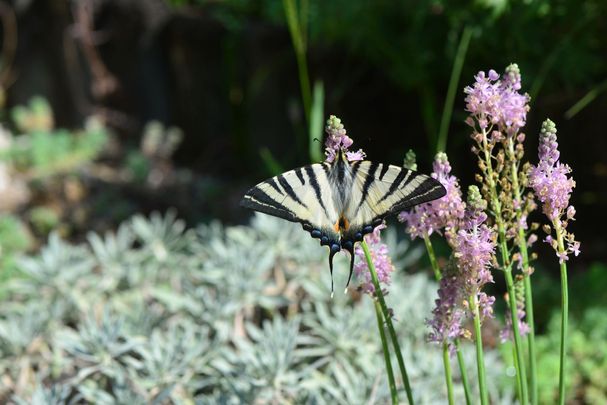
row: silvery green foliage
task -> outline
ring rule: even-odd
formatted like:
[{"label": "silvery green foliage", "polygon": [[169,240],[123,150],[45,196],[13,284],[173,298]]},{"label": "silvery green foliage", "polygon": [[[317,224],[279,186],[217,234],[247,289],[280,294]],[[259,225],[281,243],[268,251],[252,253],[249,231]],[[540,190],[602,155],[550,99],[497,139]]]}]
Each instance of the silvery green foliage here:
[{"label": "silvery green foliage", "polygon": [[70,403],[74,401],[69,401],[70,387],[60,384],[54,384],[49,387],[45,387],[41,382],[37,382],[34,390],[28,400],[21,398],[17,396],[13,397],[13,401],[18,405],[62,405]]},{"label": "silvery green foliage", "polygon": [[[298,226],[258,214],[249,226],[225,227],[216,222],[191,231],[171,212],[165,215],[138,216],[123,224],[115,233],[88,236],[88,244],[73,246],[52,235],[39,255],[18,261],[22,276],[7,284],[7,298],[0,310],[0,402],[11,400],[16,403],[164,403],[237,404],[243,403],[376,404],[390,402],[373,304],[368,296],[357,294],[354,282],[348,294],[341,293],[347,278],[348,257],[341,255],[335,260],[335,297],[330,299],[330,277],[326,262],[326,252]],[[429,317],[437,287],[425,274],[406,275],[400,270],[394,276],[387,299],[395,314],[397,329],[418,403],[443,403],[446,397],[440,349],[426,342],[425,318]],[[421,255],[389,229],[386,234],[397,269],[414,261]],[[497,352],[486,352],[487,377],[493,381],[505,380]],[[496,403],[512,401],[511,393],[504,393],[497,382],[491,399]],[[471,379],[474,383],[474,352],[464,344]],[[456,392],[458,403],[464,399],[461,390]]]}]

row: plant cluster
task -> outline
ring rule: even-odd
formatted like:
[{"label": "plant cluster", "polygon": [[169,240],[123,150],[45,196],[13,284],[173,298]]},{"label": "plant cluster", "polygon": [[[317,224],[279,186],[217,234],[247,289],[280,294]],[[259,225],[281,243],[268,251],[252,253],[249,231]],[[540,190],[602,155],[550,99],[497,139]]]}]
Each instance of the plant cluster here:
[{"label": "plant cluster", "polygon": [[[367,397],[371,403],[385,403],[389,398],[378,337],[369,326],[374,323],[374,310],[355,294],[329,296],[329,277],[323,252],[299,227],[262,215],[255,217],[251,226],[224,227],[216,223],[190,230],[170,212],[165,215],[137,216],[105,236],[90,233],[87,244],[69,245],[53,233],[38,256],[22,258],[16,263],[21,275],[7,282],[5,303],[0,310],[0,398],[18,403],[184,403],[354,403]],[[412,382],[416,385],[415,398],[418,403],[435,403],[446,396],[441,377],[441,356],[425,343],[424,318],[430,311],[436,285],[424,275],[405,275],[399,270],[392,275],[391,295],[387,296]],[[421,252],[404,242],[395,243],[395,233],[389,230],[384,238],[390,246],[396,269],[417,259]],[[489,351],[487,360],[493,382],[504,379],[498,353]],[[498,403],[511,401],[511,392],[496,390],[491,395]],[[471,360],[474,353],[464,349],[465,356]],[[456,398],[462,398],[463,392],[456,389]],[[346,278],[345,271],[335,276]]]},{"label": "plant cluster", "polygon": [[16,129],[20,135],[9,140],[9,144],[2,149],[2,158],[11,164],[15,170],[24,174],[29,179],[34,179],[72,171],[95,158],[106,144],[108,136],[105,128],[96,120],[92,117],[85,125],[84,130],[73,133],[64,129],[55,129],[52,111],[46,100],[40,97],[33,97],[27,106],[17,106],[12,111],[12,116]]},{"label": "plant cluster", "polygon": [[[485,319],[493,317],[494,298],[482,291],[485,284],[494,282],[494,273],[502,272],[507,286],[506,302],[508,309],[505,327],[501,334],[503,340],[512,339],[518,398],[521,403],[538,403],[538,375],[534,325],[531,276],[535,269],[529,264],[533,256],[529,250],[538,237],[533,232],[539,226],[528,222],[529,214],[535,210],[537,197],[549,222],[543,228],[548,235],[544,240],[556,250],[561,272],[561,312],[558,397],[561,404],[566,400],[568,321],[568,290],[566,262],[571,254],[578,256],[581,245],[567,229],[568,223],[574,220],[575,208],[568,202],[576,182],[570,177],[571,167],[560,162],[555,124],[548,119],[542,124],[537,167],[523,161],[525,135],[522,131],[529,108],[529,95],[521,92],[521,75],[517,64],[510,64],[501,77],[495,70],[477,73],[473,84],[464,89],[468,117],[466,123],[472,128],[473,152],[477,157],[479,173],[475,176],[481,187],[470,186],[466,204],[462,204],[462,195],[456,178],[450,175],[451,168],[444,153],[439,152],[435,159],[433,176],[444,184],[448,194],[440,200],[415,207],[411,212],[402,213],[399,218],[407,224],[407,232],[413,237],[423,238],[440,286],[433,319],[428,323],[432,328],[430,339],[443,345],[443,352],[457,353],[460,339],[473,337],[477,348],[477,366],[482,404],[488,403],[481,325]],[[429,236],[434,232],[442,234],[452,250],[450,263],[441,270],[438,265]],[[450,362],[445,356],[445,374],[447,386],[452,389]],[[466,318],[474,322],[474,331],[465,328]],[[458,354],[460,368],[465,375],[465,366]],[[522,342],[526,335],[527,345]]]},{"label": "plant cluster", "polygon": [[[568,344],[568,301],[567,262],[570,256],[580,254],[580,243],[567,228],[577,212],[569,200],[576,182],[571,177],[571,168],[560,161],[555,124],[548,119],[542,125],[537,166],[523,162],[525,135],[522,131],[529,108],[529,94],[521,92],[521,75],[517,64],[510,64],[501,77],[495,70],[477,73],[473,84],[464,89],[468,117],[466,123],[472,128],[473,152],[477,158],[479,172],[475,179],[481,184],[469,186],[465,204],[456,176],[452,175],[447,155],[441,151],[436,155],[432,176],[443,184],[447,195],[437,200],[419,205],[399,216],[411,238],[423,238],[437,280],[440,284],[434,310],[428,324],[432,328],[428,339],[441,345],[449,404],[455,403],[450,355],[457,356],[467,403],[471,402],[472,394],[467,377],[468,370],[459,349],[460,340],[472,338],[476,345],[476,362],[481,404],[488,404],[489,400],[482,334],[482,323],[495,316],[493,308],[496,299],[483,291],[486,284],[494,282],[494,273],[502,272],[507,286],[506,303],[508,308],[505,327],[501,334],[503,341],[512,339],[517,393],[520,403],[538,403],[538,377],[531,279],[534,269],[530,264],[531,255],[529,249],[537,239],[537,224],[529,224],[528,217],[536,208],[536,197],[549,222],[543,227],[547,235],[544,240],[554,249],[560,265],[561,285],[561,316],[558,385],[558,400],[562,405],[566,399]],[[367,275],[365,289],[375,300],[378,324],[393,403],[399,402],[384,324],[397,354],[400,350],[380,283],[389,284],[392,267],[387,249],[380,241],[379,231],[386,226],[380,225],[372,235],[367,235],[357,254],[365,259],[357,267],[357,274]],[[344,154],[349,161],[361,160],[366,155],[361,151],[353,153],[348,150],[353,143],[339,119],[332,116],[327,122],[326,161],[332,161],[337,152]],[[440,269],[430,238],[433,233],[442,234],[452,251],[449,263]],[[403,359],[397,356],[404,386],[409,402],[413,402],[410,384]],[[408,152],[404,163],[412,169],[415,165],[414,154]],[[474,325],[471,331],[467,325],[468,321]]]}]

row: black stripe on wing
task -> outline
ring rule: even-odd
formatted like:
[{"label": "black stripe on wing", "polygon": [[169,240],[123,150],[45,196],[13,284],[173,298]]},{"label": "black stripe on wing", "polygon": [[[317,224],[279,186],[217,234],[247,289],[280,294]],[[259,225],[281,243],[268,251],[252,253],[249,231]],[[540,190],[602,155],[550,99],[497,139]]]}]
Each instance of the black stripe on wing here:
[{"label": "black stripe on wing", "polygon": [[[325,205],[323,199],[319,183],[318,182],[317,176],[312,166],[305,166],[304,169],[306,173],[312,187],[315,193],[317,200],[324,211],[327,218],[329,218],[329,214]],[[326,167],[324,164],[323,167],[326,171]]]},{"label": "black stripe on wing", "polygon": [[417,205],[435,200],[444,197],[446,194],[446,189],[439,181],[431,177],[423,175],[425,178],[415,189],[404,198],[393,205],[390,209],[390,213],[394,213],[400,211],[405,210]]},{"label": "black stripe on wing", "polygon": [[278,181],[289,197],[291,198],[300,205],[304,207],[304,208],[308,208],[305,203],[303,203],[287,180],[286,179],[282,173],[281,175],[277,176]]},{"label": "black stripe on wing", "polygon": [[303,175],[303,168],[299,167],[301,168],[295,169],[296,176],[298,177],[298,178],[302,186],[303,186],[307,183],[306,182]]},{"label": "black stripe on wing", "polygon": [[[267,214],[285,219],[292,222],[300,222],[294,213],[283,205],[282,203],[271,197],[264,191],[257,186],[247,192],[241,201],[240,205],[243,207],[255,210]],[[283,195],[277,193],[277,195]]]},{"label": "black stripe on wing", "polygon": [[[395,179],[386,193],[382,197],[379,201],[380,202],[385,200],[392,195],[398,190],[404,187],[416,175],[412,175],[412,171],[402,168],[400,172]],[[387,167],[390,165],[384,165]],[[404,184],[400,185],[402,184],[404,180]]]},{"label": "black stripe on wing", "polygon": [[362,187],[362,195],[359,203],[356,210],[356,214],[357,214],[361,206],[366,202],[370,187],[375,181],[375,173],[380,164],[371,162]]}]

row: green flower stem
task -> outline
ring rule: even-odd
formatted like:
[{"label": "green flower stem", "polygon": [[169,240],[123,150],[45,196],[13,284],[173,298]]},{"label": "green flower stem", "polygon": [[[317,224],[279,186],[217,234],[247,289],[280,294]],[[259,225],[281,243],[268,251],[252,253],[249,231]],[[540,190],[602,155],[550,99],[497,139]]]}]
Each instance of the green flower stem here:
[{"label": "green flower stem", "polygon": [[386,367],[391,395],[392,403],[394,404],[398,404],[398,396],[391,362],[388,343],[385,335],[383,317],[379,303],[375,299],[374,303],[378,326],[379,333],[381,338],[382,346]]},{"label": "green flower stem", "polygon": [[516,298],[508,247],[506,241],[506,234],[501,212],[501,205],[494,176],[492,158],[491,154],[488,148],[486,130],[482,129],[482,149],[484,154],[485,174],[489,185],[491,201],[491,205],[498,230],[499,249],[501,254],[502,264],[507,287],[510,311],[513,330],[515,349],[515,364],[518,382],[520,386],[521,395],[519,399],[522,404],[529,404],[526,376],[526,369],[523,357],[523,350],[519,327],[519,321],[517,312]]},{"label": "green flower stem", "polygon": [[463,65],[465,60],[472,33],[472,29],[468,26],[465,26],[461,35],[453,64],[443,110],[441,118],[437,143],[437,152],[445,151],[446,147],[449,124],[451,120],[451,115],[453,111],[453,106]]},{"label": "green flower stem", "polygon": [[312,101],[310,81],[308,72],[306,51],[307,45],[307,11],[308,13],[307,1],[302,2],[301,17],[298,12],[295,0],[283,0],[283,6],[295,52],[298,67],[299,79],[306,121],[308,124],[310,121],[310,113]]},{"label": "green flower stem", "polygon": [[[471,391],[467,375],[464,359],[460,349],[459,339],[454,339],[454,343],[456,348],[456,353],[466,400],[467,405],[471,405]],[[424,241],[433,270],[437,281],[439,281],[442,277],[434,251],[433,246],[428,235],[424,233]],[[450,368],[450,364],[448,363],[448,359],[443,358],[446,376],[447,378],[447,369],[449,368],[448,374],[449,376],[447,382],[448,393],[451,395],[452,385]]]},{"label": "green flower stem", "polygon": [[428,235],[424,233],[424,241],[428,254],[432,268],[433,269],[436,280],[439,281],[442,277],[436,258],[433,247]]},{"label": "green flower stem", "polygon": [[472,295],[469,299],[469,303],[473,311],[474,317],[475,342],[476,346],[477,365],[479,385],[479,389],[481,397],[481,405],[487,405],[489,404],[484,362],[483,345],[482,341],[480,317],[478,301],[476,295]]},{"label": "green flower stem", "polygon": [[405,365],[400,348],[395,330],[392,321],[391,316],[385,301],[369,249],[364,239],[361,243],[375,290],[376,295],[380,305],[390,336],[394,350],[396,354],[402,379],[404,384],[409,404],[413,405],[414,403],[412,392]]},{"label": "green flower stem", "polygon": [[[560,262],[562,304],[561,313],[560,355],[559,378],[559,405],[565,405],[565,380],[566,358],[567,342],[568,320],[568,294],[567,271],[566,261]],[[560,254],[564,254],[566,250],[564,246],[563,233],[560,222],[559,220],[552,222],[556,231],[557,241],[557,249]]]},{"label": "green flower stem", "polygon": [[466,401],[466,405],[472,405],[471,391],[468,378],[464,360],[463,355],[460,349],[460,344],[459,339],[455,339],[454,342],[456,349],[456,353],[462,381],[462,384],[464,388],[465,397]]},{"label": "green flower stem", "polygon": [[[531,404],[537,405],[538,401],[537,372],[537,368],[535,342],[534,317],[531,280],[530,281],[529,260],[525,231],[520,226],[518,230],[517,240],[518,248],[522,258],[525,306],[526,312],[526,319],[529,326],[529,332],[527,336],[530,373],[530,386]],[[514,142],[511,136],[509,137],[507,150],[511,164],[512,188],[513,186],[514,197],[516,201],[522,202],[522,192],[518,177],[518,167],[515,159]],[[520,203],[515,212],[517,222],[520,222],[522,215]]]},{"label": "green flower stem", "polygon": [[447,343],[443,343],[443,359],[445,374],[445,378],[447,387],[448,397],[448,401],[449,405],[454,405],[453,384],[452,379],[450,362],[449,353],[449,348]]}]

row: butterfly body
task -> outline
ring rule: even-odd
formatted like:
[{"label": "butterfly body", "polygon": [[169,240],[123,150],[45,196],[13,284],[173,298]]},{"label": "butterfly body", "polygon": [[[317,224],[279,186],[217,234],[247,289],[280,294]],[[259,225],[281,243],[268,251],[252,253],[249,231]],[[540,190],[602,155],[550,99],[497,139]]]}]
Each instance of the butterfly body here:
[{"label": "butterfly body", "polygon": [[429,176],[396,166],[366,161],[349,162],[344,152],[337,154],[332,163],[325,162],[306,166],[286,172],[260,183],[248,191],[241,202],[242,206],[291,221],[301,223],[302,227],[330,249],[329,262],[332,273],[332,257],[343,248],[351,253],[350,272],[351,277],[354,259],[354,244],[363,240],[364,235],[372,232],[376,226],[382,223],[385,217],[409,208],[415,205],[442,197],[446,192],[445,188],[436,180]]}]

